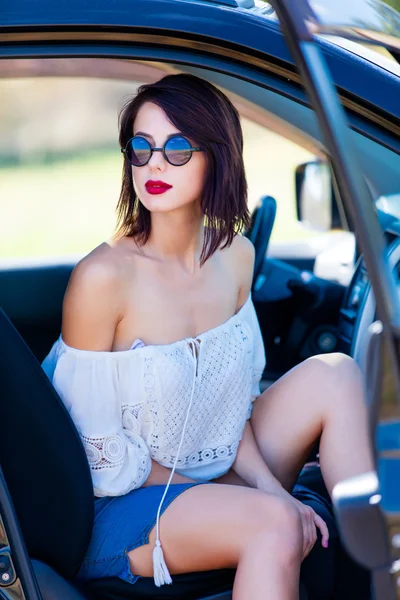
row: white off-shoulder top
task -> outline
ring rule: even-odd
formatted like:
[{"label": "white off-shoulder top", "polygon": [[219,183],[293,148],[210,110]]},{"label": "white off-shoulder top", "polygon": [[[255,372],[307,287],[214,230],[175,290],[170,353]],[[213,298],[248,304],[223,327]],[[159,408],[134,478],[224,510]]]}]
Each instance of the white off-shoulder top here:
[{"label": "white off-shoulder top", "polygon": [[151,470],[151,459],[172,470],[199,481],[209,481],[227,472],[234,462],[245,424],[251,413],[252,402],[260,393],[259,383],[266,363],[263,341],[252,299],[250,294],[245,303],[237,313],[220,325],[193,338],[188,338],[164,345],[144,345],[141,340],[135,340],[130,350],[113,352],[80,350],[67,345],[60,336],[41,365],[69,411],[82,440],[89,460],[95,496],[113,496],[122,495],[143,485]]}]

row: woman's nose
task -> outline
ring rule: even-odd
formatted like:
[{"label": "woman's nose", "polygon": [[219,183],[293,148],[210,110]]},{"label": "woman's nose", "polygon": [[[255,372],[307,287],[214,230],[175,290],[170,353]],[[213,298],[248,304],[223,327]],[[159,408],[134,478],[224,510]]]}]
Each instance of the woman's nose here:
[{"label": "woman's nose", "polygon": [[166,161],[162,151],[153,151],[152,156],[151,156],[148,164],[150,168],[155,170],[162,171],[165,169],[166,165]]}]

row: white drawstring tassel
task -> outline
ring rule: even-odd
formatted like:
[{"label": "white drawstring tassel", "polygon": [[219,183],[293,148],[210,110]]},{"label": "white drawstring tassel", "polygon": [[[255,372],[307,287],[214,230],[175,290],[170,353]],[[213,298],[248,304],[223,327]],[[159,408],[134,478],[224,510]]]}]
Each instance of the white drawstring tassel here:
[{"label": "white drawstring tassel", "polygon": [[157,587],[159,587],[165,584],[172,584],[172,579],[166,565],[160,540],[156,539],[156,544],[153,551],[153,570],[154,582]]},{"label": "white drawstring tassel", "polygon": [[[157,511],[156,524],[156,542],[153,551],[153,572],[154,582],[157,587],[159,587],[165,584],[172,584],[173,582],[164,558],[159,535],[159,526],[160,512],[169,487],[171,483],[176,468],[182,445],[190,411],[193,400],[196,380],[196,372],[199,360],[194,353],[193,355],[194,363],[194,374],[190,400],[183,428],[179,445],[172,470]],[[200,353],[200,341],[198,341],[198,348]],[[196,340],[193,341],[196,347]]]}]

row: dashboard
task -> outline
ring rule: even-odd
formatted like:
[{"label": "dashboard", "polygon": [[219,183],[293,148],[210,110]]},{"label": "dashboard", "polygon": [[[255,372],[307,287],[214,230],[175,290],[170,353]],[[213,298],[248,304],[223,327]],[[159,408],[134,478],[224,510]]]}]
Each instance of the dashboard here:
[{"label": "dashboard", "polygon": [[345,294],[340,312],[339,323],[339,346],[342,351],[354,357],[355,341],[360,323],[360,318],[368,292],[370,284],[366,267],[362,257],[360,257],[357,262],[353,277]]},{"label": "dashboard", "polygon": [[[314,355],[338,351],[353,357],[359,365],[362,371],[366,373],[366,360],[371,334],[371,326],[376,320],[375,299],[364,260],[361,254],[353,268],[353,273],[349,284],[345,286],[337,281],[316,276],[311,270],[303,270],[278,258],[268,258],[254,284],[253,298],[261,329],[268,359],[265,379],[275,380],[303,360]],[[389,261],[393,268],[400,264],[400,214],[392,214],[378,209],[379,220],[386,239]],[[396,197],[400,208],[400,196]]]},{"label": "dashboard", "polygon": [[[376,319],[376,308],[375,299],[368,275],[366,265],[361,255],[357,262],[352,279],[345,294],[340,312],[338,331],[339,335],[339,344],[340,350],[350,355],[356,360],[363,372],[365,373],[368,344],[371,334],[370,327]],[[400,264],[400,222],[396,219],[390,225],[390,229],[385,231],[385,236],[388,246],[388,260],[397,277]]]}]

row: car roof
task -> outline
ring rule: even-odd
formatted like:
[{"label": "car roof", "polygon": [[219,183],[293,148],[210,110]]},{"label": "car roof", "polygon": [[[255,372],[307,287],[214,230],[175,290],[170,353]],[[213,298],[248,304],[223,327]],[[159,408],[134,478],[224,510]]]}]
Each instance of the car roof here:
[{"label": "car roof", "polygon": [[[168,34],[180,38],[184,37],[212,41],[229,48],[235,46],[252,55],[268,54],[270,59],[295,73],[296,69],[276,20],[270,16],[268,5],[263,9],[258,6],[251,6],[252,0],[44,0],[38,3],[31,0],[3,0],[0,15],[0,57],[10,57],[10,41],[18,34],[18,41],[26,43],[32,31],[50,32],[80,31],[110,33],[118,31],[146,33],[156,37]],[[371,105],[376,106],[396,119],[400,119],[400,104],[398,100],[400,78],[360,56],[328,41],[320,40],[321,46],[334,81],[339,88]],[[250,8],[230,5],[240,2],[245,6],[249,2]],[[4,46],[1,42],[7,42],[7,52]]]}]

